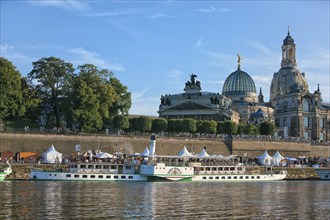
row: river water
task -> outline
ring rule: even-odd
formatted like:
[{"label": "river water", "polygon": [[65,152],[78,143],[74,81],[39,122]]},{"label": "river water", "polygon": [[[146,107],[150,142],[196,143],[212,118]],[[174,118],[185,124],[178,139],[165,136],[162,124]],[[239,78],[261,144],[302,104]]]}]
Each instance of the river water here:
[{"label": "river water", "polygon": [[189,219],[330,219],[330,181],[291,181],[248,183],[210,183],[150,182],[82,182],[12,181],[0,182],[0,219],[102,219]]}]

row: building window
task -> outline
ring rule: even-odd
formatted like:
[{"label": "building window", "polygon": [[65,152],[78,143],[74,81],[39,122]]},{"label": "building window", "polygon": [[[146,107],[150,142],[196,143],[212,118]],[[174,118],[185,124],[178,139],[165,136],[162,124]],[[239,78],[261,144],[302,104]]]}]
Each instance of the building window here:
[{"label": "building window", "polygon": [[304,117],[304,127],[309,127],[309,117]]},{"label": "building window", "polygon": [[322,132],[320,132],[319,137],[319,141],[322,141],[323,143],[324,139],[324,133]]},{"label": "building window", "polygon": [[310,109],[310,104],[308,100],[304,99],[303,99],[302,103],[303,109],[303,111],[309,111]]},{"label": "building window", "polygon": [[307,140],[309,140],[309,132],[304,132],[303,136],[304,134],[304,139]]},{"label": "building window", "polygon": [[320,128],[324,128],[324,118],[320,118],[319,121],[319,126]]}]

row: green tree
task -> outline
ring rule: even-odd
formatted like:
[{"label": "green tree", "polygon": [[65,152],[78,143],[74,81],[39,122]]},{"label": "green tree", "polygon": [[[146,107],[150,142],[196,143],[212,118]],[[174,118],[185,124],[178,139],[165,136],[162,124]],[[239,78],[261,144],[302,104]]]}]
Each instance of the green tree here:
[{"label": "green tree", "polygon": [[186,119],[183,119],[182,124],[182,132],[187,132],[192,133],[196,132],[196,120],[192,119],[188,119],[190,118]]},{"label": "green tree", "polygon": [[224,122],[223,121],[219,121],[218,123],[217,121],[217,133],[219,134],[223,134],[224,132],[223,127],[224,129]]},{"label": "green tree", "polygon": [[114,89],[117,96],[117,98],[116,100],[110,109],[110,113],[113,115],[116,115],[120,113],[126,115],[128,115],[128,112],[131,107],[132,102],[131,101],[131,94],[128,90],[127,86],[124,86],[117,78],[113,77],[111,79],[110,77],[110,82]]},{"label": "green tree", "polygon": [[231,134],[236,134],[237,130],[237,123],[232,121],[226,121],[224,124],[224,133],[226,134],[233,135]]},{"label": "green tree", "polygon": [[162,132],[160,131],[166,132],[167,130],[167,120],[163,118],[159,118],[157,119],[153,119],[152,122],[152,126],[151,131],[154,132]]},{"label": "green tree", "polygon": [[198,133],[215,134],[216,132],[217,124],[218,123],[212,120],[210,121],[202,120],[204,121],[197,121],[196,125],[197,129],[196,129]]},{"label": "green tree", "polygon": [[257,126],[256,126],[252,124],[247,124],[245,128],[245,134],[250,135],[255,135],[259,133],[258,130]]},{"label": "green tree", "polygon": [[68,80],[74,76],[74,69],[72,64],[64,61],[59,58],[53,57],[43,58],[33,63],[33,69],[28,75],[29,80],[36,83],[36,89],[38,90],[39,94],[43,101],[43,105],[47,108],[44,112],[45,112],[48,120],[46,121],[51,122],[55,119],[55,123],[56,127],[60,127],[60,119],[66,109],[62,109],[61,107],[64,97],[66,97],[65,90],[66,85],[68,82]]},{"label": "green tree", "polygon": [[182,124],[183,120],[179,119],[171,119],[169,120],[168,121],[168,131],[171,132],[178,132],[178,133],[183,131],[182,126]]},{"label": "green tree", "polygon": [[246,126],[244,124],[240,123],[237,125],[237,132],[235,133],[240,134],[245,134],[246,128]]},{"label": "green tree", "polygon": [[136,131],[138,131],[138,118],[129,118],[129,129],[131,132]]},{"label": "green tree", "polygon": [[114,88],[110,82],[110,78],[114,75],[108,70],[99,70],[95,65],[89,64],[85,64],[78,67],[79,73],[78,79],[79,78],[85,82],[87,86],[91,88],[96,96],[100,104],[98,111],[102,118],[103,122],[110,123],[111,119],[110,111],[114,104],[119,101],[119,97],[116,93]]},{"label": "green tree", "polygon": [[267,121],[265,122],[260,123],[259,128],[260,134],[263,135],[273,135],[275,131],[275,125],[272,123]]},{"label": "green tree", "polygon": [[21,80],[21,89],[23,97],[23,100],[22,104],[26,110],[25,115],[25,119],[29,120],[30,121],[37,121],[40,115],[40,109],[42,101],[38,94],[38,92],[34,87],[34,86],[30,84],[26,77],[22,77]]},{"label": "green tree", "polygon": [[129,120],[127,116],[123,115],[117,115],[115,116],[114,116],[113,120],[113,124],[114,128],[119,129],[125,129],[129,128]]},{"label": "green tree", "polygon": [[96,96],[93,92],[91,88],[88,87],[84,81],[78,80],[75,84],[74,92],[71,94],[72,106],[71,110],[72,114],[69,118],[68,116],[68,121],[71,121],[72,125],[77,128],[83,132],[89,132],[98,130],[102,128],[102,119],[98,111],[99,103]]},{"label": "green tree", "polygon": [[19,72],[16,68],[11,62],[4,58],[0,56],[0,124],[6,118],[11,116],[13,117],[17,117],[21,116],[25,113],[25,109],[22,103],[21,79],[21,76]]},{"label": "green tree", "polygon": [[146,132],[151,130],[152,120],[149,118],[145,116],[140,116],[137,121],[138,131],[142,132]]}]

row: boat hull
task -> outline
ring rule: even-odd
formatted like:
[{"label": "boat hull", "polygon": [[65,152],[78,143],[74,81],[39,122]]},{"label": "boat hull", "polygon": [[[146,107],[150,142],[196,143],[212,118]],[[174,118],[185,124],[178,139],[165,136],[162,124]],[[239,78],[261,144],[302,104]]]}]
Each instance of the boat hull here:
[{"label": "boat hull", "polygon": [[319,169],[315,169],[316,173],[318,174],[322,181],[323,180],[330,180],[330,168],[317,168]]},{"label": "boat hull", "polygon": [[286,176],[286,174],[272,174],[274,175],[268,174],[254,175],[238,174],[235,174],[231,175],[196,175],[192,177],[192,181],[211,182],[249,182],[268,181],[278,181],[283,180]]},{"label": "boat hull", "polygon": [[30,179],[33,180],[57,181],[147,181],[147,177],[137,174],[118,174],[96,173],[79,173],[61,172],[39,171],[31,171],[30,175]]}]

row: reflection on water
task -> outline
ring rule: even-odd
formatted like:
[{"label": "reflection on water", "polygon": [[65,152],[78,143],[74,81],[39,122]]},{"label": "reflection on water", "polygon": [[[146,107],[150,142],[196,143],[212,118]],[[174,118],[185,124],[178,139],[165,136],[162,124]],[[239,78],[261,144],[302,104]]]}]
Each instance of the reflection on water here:
[{"label": "reflection on water", "polygon": [[233,219],[259,218],[267,219],[274,218],[279,219],[283,218],[298,219],[329,219],[330,207],[330,182],[322,181],[287,181],[263,183],[177,183],[111,182],[44,182],[24,181],[0,182],[1,191],[0,196],[0,218],[51,219],[110,218],[172,219],[176,218],[197,219]]}]

